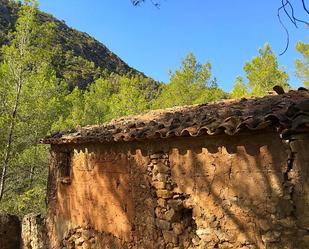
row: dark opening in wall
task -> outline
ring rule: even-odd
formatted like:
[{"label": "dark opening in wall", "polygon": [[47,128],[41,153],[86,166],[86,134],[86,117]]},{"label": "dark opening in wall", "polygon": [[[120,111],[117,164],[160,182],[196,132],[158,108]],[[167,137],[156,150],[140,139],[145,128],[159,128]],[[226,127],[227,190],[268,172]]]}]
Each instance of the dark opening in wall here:
[{"label": "dark opening in wall", "polygon": [[61,183],[69,184],[71,181],[71,153],[72,155],[71,151],[67,151],[63,152],[60,152],[59,155],[59,162],[58,166],[59,178]]},{"label": "dark opening in wall", "polygon": [[193,218],[193,211],[192,209],[184,208],[181,211],[181,213],[184,225],[186,226],[184,227],[192,227],[190,228],[194,231],[196,231],[197,226],[194,219]]}]

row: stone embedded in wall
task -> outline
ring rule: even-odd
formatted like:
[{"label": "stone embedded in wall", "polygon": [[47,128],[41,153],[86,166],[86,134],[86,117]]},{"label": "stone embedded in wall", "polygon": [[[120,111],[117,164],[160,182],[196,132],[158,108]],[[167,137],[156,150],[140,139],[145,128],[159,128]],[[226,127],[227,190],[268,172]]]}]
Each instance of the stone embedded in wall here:
[{"label": "stone embedded in wall", "polygon": [[177,185],[172,181],[169,158],[168,154],[162,152],[158,152],[149,156],[150,162],[148,165],[148,173],[152,180],[151,185],[155,190],[157,201],[157,205],[155,209],[156,222],[155,222],[157,229],[161,231],[161,240],[160,248],[189,248],[190,246],[199,245],[199,238],[195,235],[196,225],[192,215],[192,209],[186,206],[188,195],[187,195],[174,190],[177,189]]},{"label": "stone embedded in wall", "polygon": [[20,222],[17,216],[1,213],[0,214],[0,248],[3,249],[16,249],[20,248],[21,232],[21,227]]},{"label": "stone embedded in wall", "polygon": [[48,242],[47,231],[46,227],[45,220],[40,214],[29,214],[24,216],[22,220],[22,249],[44,249],[48,248]]},{"label": "stone embedded in wall", "polygon": [[[308,232],[302,237],[297,235],[295,212],[304,212],[300,203],[309,203],[295,195],[295,189],[305,192],[308,185],[299,172],[306,173],[306,169],[301,169],[301,163],[294,160],[303,157],[294,152],[297,143],[293,141],[293,148],[283,145],[283,154],[272,154],[267,147],[259,147],[255,154],[248,155],[246,161],[242,161],[242,157],[233,157],[224,149],[218,149],[219,156],[212,154],[205,154],[214,158],[202,158],[197,162],[188,162],[187,153],[172,159],[175,168],[171,169],[170,156],[163,152],[150,155],[150,161],[148,165],[148,171],[157,201],[155,212],[157,229],[161,231],[162,240],[161,247],[166,248],[224,248],[299,248],[303,248],[304,242],[308,236]],[[256,163],[254,158],[262,157],[266,168],[262,171]],[[303,215],[303,220],[299,219],[298,224],[306,223],[307,215]],[[298,151],[304,150],[303,142],[298,142]],[[209,169],[200,162],[207,164],[208,159],[212,162]],[[291,239],[295,236],[301,239],[297,243]],[[189,157],[194,158],[202,155],[193,155],[191,151]],[[201,194],[205,185],[207,189],[206,194]],[[205,167],[205,173],[201,173],[201,167]],[[209,203],[203,200],[204,196],[209,199]],[[229,163],[229,158],[233,158],[233,164]],[[302,164],[307,160],[301,158]],[[298,196],[304,197],[304,192]],[[215,169],[210,172],[211,166]]]},{"label": "stone embedded in wall", "polygon": [[116,237],[111,234],[105,233],[101,233],[89,227],[83,227],[79,226],[69,230],[64,236],[64,238],[59,249],[129,249],[125,243],[120,239]]},{"label": "stone embedded in wall", "polygon": [[97,247],[97,242],[95,236],[95,232],[90,229],[86,229],[81,227],[76,227],[78,228],[72,229],[66,234],[66,235],[63,241],[62,242],[62,249],[96,249]]}]

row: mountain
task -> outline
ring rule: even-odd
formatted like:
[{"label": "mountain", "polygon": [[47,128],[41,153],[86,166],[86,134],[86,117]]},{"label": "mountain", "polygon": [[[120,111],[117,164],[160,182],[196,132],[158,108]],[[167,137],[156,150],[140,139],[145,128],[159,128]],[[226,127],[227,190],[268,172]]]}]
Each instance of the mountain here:
[{"label": "mountain", "polygon": [[[99,76],[106,75],[113,73],[120,75],[124,75],[128,74],[133,75],[138,75],[142,77],[146,77],[144,74],[131,67],[110,50],[104,45],[86,33],[74,29],[67,26],[64,22],[57,19],[51,15],[39,11],[38,19],[42,22],[53,21],[56,25],[55,47],[59,47],[60,49],[59,57],[55,65],[55,68],[59,76],[67,81],[72,86],[78,86],[83,89],[90,83]],[[8,33],[9,31],[14,29],[16,18],[17,20],[18,4],[12,1],[6,0],[0,0],[0,46],[9,42]]]}]

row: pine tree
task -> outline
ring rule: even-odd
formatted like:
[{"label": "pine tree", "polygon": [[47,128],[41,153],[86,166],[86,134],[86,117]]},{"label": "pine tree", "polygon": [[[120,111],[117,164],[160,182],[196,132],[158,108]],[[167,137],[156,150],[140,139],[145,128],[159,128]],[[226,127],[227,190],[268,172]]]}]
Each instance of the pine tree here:
[{"label": "pine tree", "polygon": [[114,88],[111,80],[105,79],[99,79],[92,84],[91,84],[87,90],[84,95],[85,103],[84,112],[85,124],[101,124],[111,119],[112,118],[111,113],[111,108],[112,108],[110,104],[112,95],[114,92]]},{"label": "pine tree", "polygon": [[141,113],[145,110],[149,109],[149,103],[147,99],[149,92],[144,87],[143,80],[139,77],[129,77],[123,76],[118,78],[119,81],[117,83],[118,88],[115,94],[111,97],[110,104],[110,108],[111,116],[114,118],[129,115]]},{"label": "pine tree", "polygon": [[296,46],[297,51],[302,54],[303,58],[303,60],[297,59],[295,62],[296,71],[296,75],[302,79],[304,83],[305,86],[309,86],[309,44],[307,43],[298,42]]},{"label": "pine tree", "polygon": [[248,85],[251,89],[253,95],[258,96],[265,95],[269,91],[276,85],[282,86],[285,90],[289,88],[288,79],[288,74],[284,70],[279,68],[276,56],[273,52],[269,44],[266,44],[263,49],[260,47],[258,56],[254,57],[251,62],[245,63],[244,69],[246,73],[246,76],[248,80]]},{"label": "pine tree", "polygon": [[232,94],[230,94],[232,98],[236,98],[237,99],[250,96],[249,95],[248,88],[243,79],[241,76],[238,76],[236,79],[236,83],[235,81],[233,89],[231,93]]},{"label": "pine tree", "polygon": [[215,80],[211,80],[211,65],[209,61],[204,64],[198,63],[193,53],[191,51],[182,62],[180,69],[177,69],[174,73],[170,73],[170,83],[162,86],[161,93],[154,105],[155,108],[163,108],[176,106],[183,105],[188,105],[193,104],[202,103],[219,99],[224,97],[224,92],[220,89],[218,87]]}]

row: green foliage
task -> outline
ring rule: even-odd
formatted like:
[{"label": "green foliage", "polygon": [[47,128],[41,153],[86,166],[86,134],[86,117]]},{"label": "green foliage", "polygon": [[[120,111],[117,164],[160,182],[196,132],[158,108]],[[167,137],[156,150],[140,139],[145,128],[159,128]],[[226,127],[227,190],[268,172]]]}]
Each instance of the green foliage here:
[{"label": "green foliage", "polygon": [[309,86],[309,44],[307,43],[298,42],[296,46],[297,51],[302,54],[303,58],[302,60],[298,59],[295,62],[296,71],[296,75],[302,79],[304,83],[305,86]]},{"label": "green foliage", "polygon": [[238,76],[236,79],[236,83],[235,81],[233,89],[230,95],[233,98],[238,99],[242,98],[247,97],[249,96],[249,92],[248,88],[243,79],[241,76]]},{"label": "green foliage", "polygon": [[215,80],[211,80],[211,66],[210,62],[203,64],[198,63],[193,53],[191,51],[182,62],[180,69],[178,69],[173,73],[171,73],[170,79],[170,83],[167,85],[163,85],[161,89],[161,93],[157,100],[154,104],[154,108],[163,108],[176,106],[183,105],[187,105],[207,102],[210,101],[217,100],[224,97],[224,92],[216,86]]},{"label": "green foliage", "polygon": [[104,79],[99,79],[89,86],[87,91],[85,91],[84,96],[84,124],[99,124],[107,121],[111,119],[110,107],[111,101],[111,97],[114,91],[114,87],[112,82],[108,80]]},{"label": "green foliage", "polygon": [[245,63],[244,69],[246,73],[246,76],[248,80],[248,85],[251,89],[253,95],[258,96],[266,95],[268,90],[269,91],[276,85],[282,86],[286,91],[289,87],[288,80],[288,74],[283,70],[279,68],[278,64],[277,59],[271,48],[269,44],[264,45],[264,49],[260,48],[258,56],[254,57],[251,62]]},{"label": "green foliage", "polygon": [[85,90],[80,90],[76,87],[70,94],[65,97],[63,108],[63,113],[60,119],[53,126],[53,130],[62,130],[62,129],[94,124],[100,124],[111,120],[111,119],[127,115],[139,113],[150,108],[150,104],[153,96],[153,89],[147,87],[148,80],[142,77],[135,77],[111,75],[108,79],[98,79]]},{"label": "green foliage", "polygon": [[73,91],[65,97],[62,114],[60,118],[53,126],[53,131],[60,130],[93,124],[99,124],[109,120],[112,118],[110,114],[110,102],[111,96],[114,91],[114,87],[110,81],[102,79],[98,79],[93,83],[85,90],[81,90],[76,86]]},{"label": "green foliage", "polygon": [[[59,73],[63,72],[63,76],[66,81],[73,87],[77,86],[82,89],[86,88],[86,87],[89,82],[92,82],[96,79],[101,75],[101,73],[100,69],[95,66],[94,62],[87,60],[80,56],[75,56],[72,51],[67,51],[69,52],[64,53],[65,54],[63,63],[56,62],[58,66]],[[63,53],[64,52],[62,50],[61,53]]]},{"label": "green foliage", "polygon": [[138,77],[129,78],[125,77],[120,77],[119,79],[117,92],[111,97],[110,108],[112,117],[119,117],[134,114],[140,113],[145,110],[149,109],[150,107],[147,100],[147,92],[143,89],[143,85],[142,78]]},{"label": "green foliage", "polygon": [[246,74],[247,82],[240,76],[237,77],[232,91],[229,95],[233,98],[240,98],[254,96],[263,96],[269,93],[267,92],[272,90],[275,85],[282,86],[285,90],[289,90],[288,78],[288,74],[284,70],[279,68],[276,56],[272,51],[270,45],[266,44],[264,48],[260,48],[258,56],[254,57],[250,62],[245,63],[244,68]]},{"label": "green foliage", "polygon": [[[65,23],[56,19],[52,16],[39,11],[36,13],[39,24],[54,22],[56,32],[54,33],[53,42],[53,52],[58,52],[52,65],[57,74],[57,77],[67,82],[72,88],[78,86],[82,89],[84,89],[95,80],[101,77],[105,77],[105,70],[109,76],[112,72],[121,75],[126,75],[130,73],[134,76],[143,74],[130,67],[117,56],[110,51],[107,47],[85,33],[68,27]],[[11,39],[8,35],[8,31],[14,29],[18,9],[21,4],[14,1],[2,0],[1,5],[5,8],[0,8],[0,46],[10,43]]]},{"label": "green foliage", "polygon": [[[39,26],[35,18],[37,9],[31,7],[27,1],[28,5],[21,7],[16,26],[16,32],[12,33],[13,40],[10,46],[5,45],[2,49],[4,60],[0,67],[1,93],[1,103],[4,109],[0,116],[6,116],[9,120],[16,96],[17,86],[20,81],[22,85],[18,106],[18,115],[16,119],[16,132],[20,129],[21,141],[26,137],[30,144],[38,141],[38,138],[43,136],[48,130],[51,124],[61,111],[61,99],[66,90],[64,84],[57,79],[54,71],[50,65],[52,60],[53,54],[52,50],[53,24],[46,23]],[[28,24],[29,30],[25,31],[24,26]],[[20,44],[22,40],[26,41],[24,45]]]},{"label": "green foliage", "polygon": [[39,212],[43,214],[46,212],[46,206],[45,202],[46,196],[46,183],[48,167],[47,156],[48,150],[48,146],[36,145],[29,147],[16,155],[17,157],[14,161],[14,167],[11,167],[10,172],[10,180],[7,182],[6,193],[3,200],[0,205],[0,210],[10,213],[14,213],[21,216],[31,212]]},{"label": "green foliage", "polygon": [[11,195],[10,198],[6,198],[5,202],[1,205],[1,210],[8,213],[19,214],[17,215],[22,216],[31,213],[36,213],[38,212],[44,215],[46,212],[46,204],[45,206],[44,200],[46,195],[46,191],[45,186],[41,186],[37,185],[32,188],[21,193],[22,194],[16,195]]},{"label": "green foliage", "polygon": [[53,123],[51,130],[53,132],[71,128],[73,128],[79,125],[83,125],[85,124],[84,119],[84,95],[82,91],[77,87],[75,87],[72,92],[65,96],[63,101],[61,114],[58,116],[58,120]]},{"label": "green foliage", "polygon": [[[37,5],[35,1],[25,1],[23,6],[20,8],[16,25],[16,31],[11,34],[11,44],[2,47],[3,61],[0,66],[0,131],[2,135],[0,141],[0,159],[2,172],[5,172],[5,177],[0,179],[4,186],[4,193],[3,198],[0,203],[0,208],[10,207],[12,198],[20,201],[21,206],[16,207],[15,211],[32,210],[28,205],[32,205],[33,210],[42,207],[33,202],[27,201],[31,196],[41,196],[42,191],[44,191],[46,178],[43,183],[37,180],[32,180],[45,175],[46,169],[47,151],[42,147],[36,146],[40,138],[45,136],[61,112],[63,96],[66,90],[62,82],[57,79],[56,74],[51,65],[54,56],[53,52],[52,41],[54,33],[54,25],[50,23],[38,24],[36,19],[37,13]],[[38,202],[42,202],[41,198]]]}]

